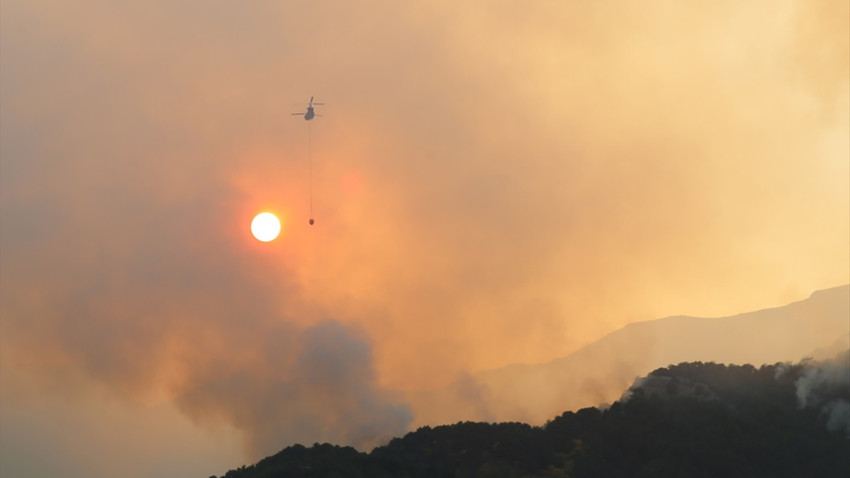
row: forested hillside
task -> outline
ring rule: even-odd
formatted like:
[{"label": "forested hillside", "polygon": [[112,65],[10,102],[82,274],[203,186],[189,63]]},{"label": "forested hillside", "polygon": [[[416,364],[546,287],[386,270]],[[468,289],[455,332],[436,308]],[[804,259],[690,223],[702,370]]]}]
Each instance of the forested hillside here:
[{"label": "forested hillside", "polygon": [[433,478],[438,477],[503,477],[532,478],[557,477],[850,477],[850,379],[847,375],[850,355],[843,355],[837,362],[786,364],[757,367],[695,362],[659,369],[634,384],[622,399],[605,408],[587,408],[574,412],[566,412],[538,428],[520,423],[485,423],[463,422],[448,426],[424,427],[366,453],[330,444],[294,445],[253,465],[227,472],[222,478],[343,477]]}]

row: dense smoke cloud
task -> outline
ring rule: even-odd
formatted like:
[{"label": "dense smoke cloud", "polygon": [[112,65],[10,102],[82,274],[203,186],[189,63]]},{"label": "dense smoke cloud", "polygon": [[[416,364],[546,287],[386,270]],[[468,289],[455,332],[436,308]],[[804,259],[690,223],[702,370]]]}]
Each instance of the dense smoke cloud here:
[{"label": "dense smoke cloud", "polygon": [[[182,411],[201,424],[226,423],[245,433],[251,456],[260,457],[299,440],[345,443],[367,448],[404,431],[411,418],[405,407],[398,404],[378,385],[370,339],[361,331],[337,321],[321,321],[311,326],[284,314],[287,309],[299,307],[298,288],[282,276],[255,276],[245,262],[261,268],[263,254],[235,255],[232,250],[240,235],[216,229],[217,217],[235,214],[232,204],[241,202],[237,194],[220,192],[201,195],[190,204],[160,210],[155,217],[135,217],[132,228],[114,231],[107,239],[86,235],[53,262],[51,275],[7,258],[3,267],[18,280],[5,285],[4,310],[15,311],[17,320],[4,321],[4,353],[15,362],[36,360],[47,373],[55,361],[81,370],[90,377],[109,384],[120,394],[141,401],[174,400]],[[73,278],[82,266],[87,270],[85,281]],[[32,290],[37,282],[39,294],[26,294],[20,288]],[[38,302],[49,296],[49,310]],[[138,243],[147,244],[143,250],[132,249]],[[54,240],[67,242],[63,234]]]},{"label": "dense smoke cloud", "polygon": [[217,417],[223,418],[248,434],[250,451],[254,457],[261,457],[276,451],[280,444],[326,442],[352,444],[364,449],[369,449],[405,432],[412,417],[410,411],[377,386],[369,342],[338,322],[328,321],[310,327],[292,337],[288,330],[270,334],[254,347],[257,361],[238,368],[220,369],[177,399],[178,406],[188,415],[201,420]]}]

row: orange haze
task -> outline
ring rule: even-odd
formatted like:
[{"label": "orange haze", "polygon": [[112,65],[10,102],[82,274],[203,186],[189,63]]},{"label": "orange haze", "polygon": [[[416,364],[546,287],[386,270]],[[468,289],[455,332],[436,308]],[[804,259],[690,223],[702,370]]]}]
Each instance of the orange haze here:
[{"label": "orange haze", "polygon": [[[169,402],[196,424],[226,424],[245,434],[251,457],[260,457],[295,441],[337,441],[367,446],[405,430],[414,419],[397,391],[439,387],[467,374],[518,362],[537,363],[565,355],[631,322],[676,314],[720,316],[784,304],[850,280],[850,10],[846,1],[773,0],[700,2],[557,1],[523,2],[344,2],[150,2],[3,0],[2,50],[2,229],[2,367],[54,388],[66,370],[124,400],[149,406]],[[250,237],[249,220],[260,210],[274,211],[283,221],[284,234],[266,245]],[[312,94],[325,104],[309,126],[297,113]],[[314,227],[309,226],[308,152],[312,151]]]}]

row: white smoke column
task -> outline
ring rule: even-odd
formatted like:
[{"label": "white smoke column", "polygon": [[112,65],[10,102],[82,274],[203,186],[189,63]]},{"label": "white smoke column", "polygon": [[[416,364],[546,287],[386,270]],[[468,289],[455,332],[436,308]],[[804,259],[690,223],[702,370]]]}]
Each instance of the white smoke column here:
[{"label": "white smoke column", "polygon": [[824,404],[821,408],[823,412],[827,415],[827,428],[832,431],[844,429],[846,438],[850,438],[850,402],[841,399],[837,399]]},{"label": "white smoke column", "polygon": [[827,418],[827,427],[832,431],[843,429],[846,436],[850,437],[850,402],[845,398],[850,387],[850,350],[830,361],[804,363],[804,370],[802,375],[795,383],[798,403],[801,408],[818,407]]}]

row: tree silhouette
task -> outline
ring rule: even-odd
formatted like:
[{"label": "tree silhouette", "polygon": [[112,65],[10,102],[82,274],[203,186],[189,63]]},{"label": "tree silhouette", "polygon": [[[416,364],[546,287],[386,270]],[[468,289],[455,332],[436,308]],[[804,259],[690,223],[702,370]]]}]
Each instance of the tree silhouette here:
[{"label": "tree silhouette", "polygon": [[[607,409],[590,408],[565,412],[539,428],[521,423],[460,422],[453,425],[420,428],[367,453],[329,444],[316,444],[309,448],[296,444],[253,465],[229,471],[223,478],[333,477],[456,478],[474,477],[487,478],[672,477],[827,477],[850,476],[850,442],[841,431],[829,431],[823,412],[817,408],[800,408],[796,385],[806,372],[806,365],[775,364],[760,367],[694,362],[657,369],[630,389],[629,398],[614,403]],[[850,386],[840,384],[822,392],[826,400],[850,400]]]}]

